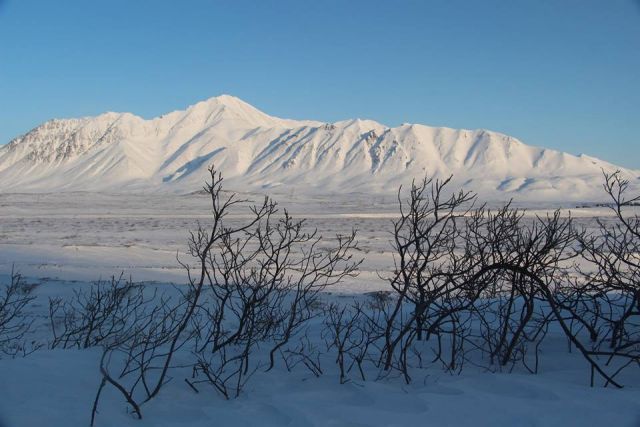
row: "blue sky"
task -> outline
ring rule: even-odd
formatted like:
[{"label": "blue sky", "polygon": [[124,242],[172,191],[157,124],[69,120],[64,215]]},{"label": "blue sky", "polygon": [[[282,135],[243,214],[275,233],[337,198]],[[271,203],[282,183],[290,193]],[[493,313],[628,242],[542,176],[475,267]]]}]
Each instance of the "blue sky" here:
[{"label": "blue sky", "polygon": [[105,111],[129,111],[148,118],[224,93],[235,95],[274,116],[331,121],[357,117],[370,118],[392,126],[405,122],[464,128],[485,128],[511,134],[529,144],[550,147],[577,154],[582,152],[640,170],[640,0],[560,0],[306,1],[166,1],[120,0],[102,1],[0,0],[0,144],[48,119],[99,114]]}]

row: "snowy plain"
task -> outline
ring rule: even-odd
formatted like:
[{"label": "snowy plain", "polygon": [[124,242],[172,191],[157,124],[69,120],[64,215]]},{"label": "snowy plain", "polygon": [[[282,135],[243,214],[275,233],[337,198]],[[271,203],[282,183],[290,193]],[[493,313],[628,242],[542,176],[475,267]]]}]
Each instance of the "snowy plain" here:
[{"label": "snowy plain", "polygon": [[[247,426],[398,426],[421,425],[448,426],[640,426],[640,372],[632,369],[624,381],[630,385],[621,390],[589,386],[589,367],[576,353],[567,353],[567,343],[559,331],[552,330],[542,349],[540,372],[536,376],[517,369],[513,372],[491,372],[470,366],[458,375],[444,372],[438,365],[427,365],[416,373],[410,386],[395,375],[376,381],[373,372],[365,382],[355,377],[346,384],[339,384],[334,359],[323,360],[324,375],[317,378],[305,370],[257,372],[239,398],[227,401],[212,389],[202,388],[197,394],[178,377],[144,408],[143,420],[135,420],[120,395],[107,389],[100,404],[97,426],[205,426],[214,425]],[[185,275],[175,258],[185,256],[187,231],[208,220],[208,198],[194,194],[182,196],[64,193],[56,194],[0,194],[0,277],[5,281],[13,268],[22,273],[35,288],[36,299],[29,308],[38,318],[40,339],[46,336],[47,297],[71,295],[74,289],[120,273],[163,290],[185,282]],[[26,357],[0,360],[0,426],[83,426],[89,424],[90,410],[100,379],[98,368],[100,350],[40,350]],[[392,263],[389,241],[390,223],[397,213],[394,197],[299,197],[283,195],[277,198],[294,216],[308,218],[308,224],[327,236],[357,228],[363,262],[360,275],[330,289],[323,297],[327,301],[366,300],[370,292],[389,289],[377,273],[390,270]],[[596,216],[607,220],[607,208],[574,208],[565,207],[580,224],[592,225]],[[528,215],[543,213],[548,206],[535,205]],[[249,198],[259,200],[259,194],[247,194]],[[244,219],[241,213],[230,221]]]}]

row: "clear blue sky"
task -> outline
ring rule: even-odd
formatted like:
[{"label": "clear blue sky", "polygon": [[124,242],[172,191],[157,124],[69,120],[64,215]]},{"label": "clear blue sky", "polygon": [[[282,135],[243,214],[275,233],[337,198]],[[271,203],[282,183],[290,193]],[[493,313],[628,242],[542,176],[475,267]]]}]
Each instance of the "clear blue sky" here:
[{"label": "clear blue sky", "polygon": [[640,0],[538,0],[294,1],[115,0],[105,1],[0,0],[0,142],[4,143],[47,119],[100,114],[105,111],[129,111],[149,118],[222,93],[235,95],[274,116],[332,121],[356,117],[371,118],[392,126],[405,122],[468,128],[485,128],[508,133],[530,144],[593,155],[619,164],[640,169]]}]

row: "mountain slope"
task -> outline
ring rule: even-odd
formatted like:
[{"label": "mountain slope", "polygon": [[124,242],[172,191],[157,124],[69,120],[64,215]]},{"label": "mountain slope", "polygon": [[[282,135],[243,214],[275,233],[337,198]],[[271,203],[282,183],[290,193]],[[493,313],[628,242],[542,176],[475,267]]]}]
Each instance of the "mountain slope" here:
[{"label": "mountain slope", "polygon": [[[106,113],[96,117],[49,121],[0,148],[0,191],[33,191],[112,190],[190,192],[200,188],[209,164],[214,163],[223,172],[229,187],[237,190],[304,191],[316,193],[349,192],[395,193],[398,186],[426,173],[441,176],[454,175],[456,184],[477,191],[486,197],[510,197],[546,200],[601,199],[602,170],[611,171],[617,169],[614,165],[588,156],[576,156],[552,150],[528,146],[514,138],[486,130],[461,130],[414,125],[403,125],[392,129],[370,120],[351,120],[332,123],[288,120],[272,117],[234,97],[223,95],[196,104],[186,109],[148,120],[128,113]],[[635,187],[640,181],[637,171],[622,170]]]}]

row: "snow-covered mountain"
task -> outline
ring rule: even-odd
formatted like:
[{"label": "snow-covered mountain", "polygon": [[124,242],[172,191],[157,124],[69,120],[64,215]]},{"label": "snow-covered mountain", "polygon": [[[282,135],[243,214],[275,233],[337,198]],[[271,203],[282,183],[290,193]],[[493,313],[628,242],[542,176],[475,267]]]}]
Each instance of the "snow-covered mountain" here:
[{"label": "snow-covered mountain", "polygon": [[[316,193],[359,192],[394,193],[399,185],[426,174],[441,176],[454,175],[456,183],[488,197],[546,200],[597,200],[602,198],[602,169],[609,171],[619,169],[614,165],[585,155],[577,156],[552,150],[529,146],[510,136],[485,130],[460,130],[409,124],[391,128],[370,120],[350,120],[333,123],[287,120],[269,116],[235,97],[224,95],[195,104],[187,109],[147,120],[129,113],[107,113],[94,117],[49,121],[0,148],[0,191],[11,192],[72,191],[78,190],[191,192],[201,188],[208,165],[213,163],[224,173],[228,188],[239,190],[295,191]],[[635,187],[640,184],[639,171],[622,170]]]}]

